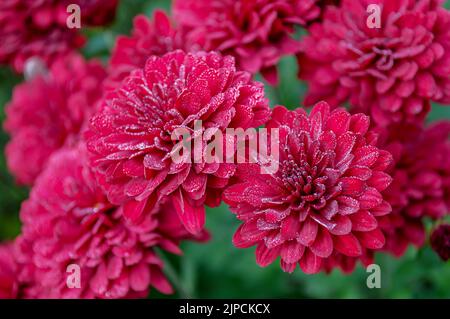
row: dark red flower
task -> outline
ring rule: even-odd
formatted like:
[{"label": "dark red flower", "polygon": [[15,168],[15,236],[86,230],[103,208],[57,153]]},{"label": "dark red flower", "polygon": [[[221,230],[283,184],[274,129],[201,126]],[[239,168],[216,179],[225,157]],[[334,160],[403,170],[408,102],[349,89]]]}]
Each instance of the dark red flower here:
[{"label": "dark red flower", "polygon": [[[219,205],[221,192],[234,172],[234,163],[207,163],[203,160],[197,163],[192,153],[193,161],[178,163],[172,162],[171,153],[176,152],[175,145],[180,143],[171,139],[174,130],[182,128],[195,135],[218,130],[224,133],[227,127],[244,129],[261,125],[266,121],[270,111],[261,83],[251,81],[251,74],[236,71],[233,57],[223,57],[217,53],[205,53],[187,54],[181,51],[176,51],[160,57],[154,56],[148,59],[144,69],[133,71],[120,87],[105,98],[100,112],[93,118],[87,135],[88,147],[91,154],[91,161],[100,182],[106,190],[111,201],[118,204],[127,202],[125,208],[125,215],[132,220],[138,220],[146,210],[156,202],[168,195],[173,195],[174,202],[181,219],[188,230],[194,234],[203,228],[205,217],[205,205]],[[194,132],[194,123],[198,120],[202,120],[202,127]],[[202,147],[198,154],[205,154],[206,140],[202,139]]]},{"label": "dark red flower", "polygon": [[305,273],[317,273],[334,253],[339,253],[352,257],[361,257],[367,249],[373,250],[382,248],[385,240],[378,224],[378,218],[391,212],[391,206],[383,199],[381,192],[391,183],[391,177],[383,171],[393,162],[389,152],[376,148],[376,135],[369,130],[369,118],[362,114],[351,115],[343,109],[337,109],[331,112],[327,103],[321,102],[316,105],[308,116],[304,109],[289,111],[282,107],[275,107],[271,119],[266,126],[270,130],[279,129],[279,170],[272,174],[261,174],[259,164],[240,164],[234,178],[236,181],[224,191],[224,200],[243,223],[235,233],[233,241],[236,246],[242,248],[256,245],[256,261],[261,266],[267,266],[281,255],[281,266],[284,271],[293,272],[298,263]]},{"label": "dark red flower", "polygon": [[109,89],[114,89],[119,86],[121,81],[133,70],[137,68],[143,68],[148,58],[153,55],[161,56],[177,49],[182,49],[186,46],[182,38],[181,33],[174,28],[169,18],[164,11],[156,10],[153,16],[153,20],[149,20],[145,15],[139,15],[134,18],[132,34],[130,37],[124,36],[119,36],[116,41],[110,60],[109,75],[105,85]]},{"label": "dark red flower", "polygon": [[[311,105],[321,100],[327,100],[333,107],[349,101],[355,112],[363,112],[371,115],[375,123],[383,126],[393,122],[421,122],[430,108],[430,100],[442,103],[450,103],[450,80],[448,76],[450,69],[450,12],[443,8],[440,0],[415,1],[411,0],[342,0],[340,7],[328,6],[322,22],[314,24],[309,28],[310,34],[303,39],[302,50],[298,57],[299,67],[299,77],[307,81],[309,88],[305,101],[305,105]],[[381,28],[368,28],[369,15],[367,9],[369,4],[378,4],[381,10]]]},{"label": "dark red flower", "polygon": [[[152,214],[147,215],[139,225],[131,225],[122,216],[122,208],[112,205],[97,185],[94,176],[86,165],[83,146],[72,149],[63,149],[53,155],[47,168],[38,178],[29,198],[23,205],[21,211],[21,219],[23,223],[22,234],[18,242],[20,246],[20,262],[24,264],[20,279],[29,287],[28,296],[34,298],[116,298],[145,297],[148,293],[149,288],[153,287],[164,293],[171,293],[172,289],[162,271],[164,265],[153,249],[158,247],[176,254],[182,253],[177,244],[182,239],[192,238],[185,230],[173,209],[157,207]],[[79,266],[81,277],[79,288],[69,287],[67,282],[69,265]]]},{"label": "dark red flower", "polygon": [[12,99],[6,107],[6,120],[3,127],[11,136],[11,140],[6,148],[7,165],[20,184],[32,185],[35,179],[43,169],[50,155],[64,145],[74,145],[79,139],[80,131],[94,112],[96,103],[103,93],[99,88],[106,74],[100,62],[93,60],[86,62],[81,56],[71,55],[56,60],[47,74],[37,75],[32,79],[15,87]]},{"label": "dark red flower", "polygon": [[299,26],[318,17],[321,9],[316,5],[316,0],[255,0],[250,1],[236,0],[175,0],[173,6],[175,19],[186,36],[189,43],[198,45],[205,50],[216,50],[235,57],[238,67],[253,74],[261,71],[268,81],[273,84],[277,82],[276,64],[282,56],[292,54],[298,51],[299,47],[298,43],[293,37],[295,26]]},{"label": "dark red flower", "polygon": [[444,261],[450,260],[450,225],[446,224],[443,224],[436,228],[433,232],[430,238],[431,245],[433,249],[440,257]]},{"label": "dark red flower", "polygon": [[433,124],[426,128],[420,125],[392,125],[385,129],[381,129],[379,146],[386,149],[393,154],[394,164],[387,170],[393,178],[391,185],[383,192],[383,196],[392,206],[392,214],[382,217],[379,223],[386,237],[386,246],[383,248],[397,256],[402,256],[409,244],[413,244],[418,247],[423,245],[425,238],[425,233],[423,222],[425,217],[436,220],[441,218],[450,212],[450,121],[441,121]]}]

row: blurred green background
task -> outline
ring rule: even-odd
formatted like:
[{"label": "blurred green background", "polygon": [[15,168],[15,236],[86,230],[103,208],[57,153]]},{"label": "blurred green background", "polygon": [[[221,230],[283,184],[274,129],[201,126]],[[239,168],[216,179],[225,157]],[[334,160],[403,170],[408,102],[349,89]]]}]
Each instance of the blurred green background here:
[{"label": "blurred green background", "polygon": [[[256,265],[253,249],[239,249],[232,247],[231,238],[239,223],[223,204],[220,208],[208,209],[207,226],[213,236],[207,244],[185,243],[182,246],[184,253],[182,257],[163,255],[166,262],[166,273],[174,285],[177,292],[168,298],[186,297],[215,298],[450,298],[450,262],[443,263],[427,245],[418,251],[411,248],[400,260],[387,255],[378,255],[376,261],[381,267],[381,289],[369,289],[366,285],[367,272],[360,266],[350,275],[345,275],[336,270],[329,274],[305,275],[299,270],[290,275],[282,272],[277,262],[264,269]],[[155,8],[170,9],[170,0],[122,0],[117,12],[116,21],[110,27],[84,30],[89,40],[83,52],[86,57],[98,57],[106,61],[117,34],[129,34],[132,27],[132,18],[140,12],[150,16]],[[11,240],[21,231],[18,215],[21,202],[27,197],[28,189],[16,186],[6,168],[3,150],[0,159],[0,240]],[[272,105],[281,104],[294,108],[298,106],[306,88],[305,84],[296,79],[297,67],[294,57],[287,57],[280,61],[280,83],[278,87],[265,86]],[[4,119],[4,105],[10,99],[13,87],[23,80],[5,67],[0,67],[0,121]],[[435,105],[427,120],[432,121],[444,118],[450,119],[450,107]],[[2,130],[0,136],[0,145],[2,151],[9,138]],[[167,298],[153,290],[149,297]],[[446,1],[446,7],[450,8],[450,1]]]}]

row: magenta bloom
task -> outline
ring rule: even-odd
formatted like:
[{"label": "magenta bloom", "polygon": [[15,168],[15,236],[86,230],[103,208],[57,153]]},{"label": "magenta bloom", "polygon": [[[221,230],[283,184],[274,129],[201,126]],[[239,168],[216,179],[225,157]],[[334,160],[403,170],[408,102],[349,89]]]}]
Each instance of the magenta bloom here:
[{"label": "magenta bloom", "polygon": [[100,25],[110,21],[114,16],[115,9],[117,4],[117,0],[22,0],[2,0],[0,4],[0,64],[9,64],[18,72],[23,72],[24,66],[28,58],[37,56],[50,65],[56,58],[67,54],[80,47],[84,44],[84,39],[76,28],[67,28],[67,18],[71,15],[67,11],[68,4],[79,4],[81,13],[81,26],[92,25]]},{"label": "magenta bloom", "polygon": [[[180,240],[189,237],[173,209],[159,210],[147,215],[140,225],[130,225],[122,216],[122,208],[111,204],[98,186],[92,173],[84,164],[84,153],[81,147],[73,149],[64,149],[53,155],[47,168],[37,180],[30,197],[22,206],[21,217],[23,224],[22,234],[19,240],[22,254],[21,260],[27,273],[21,275],[21,280],[29,286],[29,296],[35,298],[119,298],[144,297],[148,294],[149,288],[153,287],[164,293],[171,293],[172,289],[162,272],[163,264],[154,251],[155,246],[174,253],[181,253],[178,244]],[[67,267],[72,264],[80,267],[81,279],[81,288],[69,288],[66,283],[68,276]]]},{"label": "magenta bloom", "polygon": [[71,55],[55,61],[48,73],[39,75],[29,81],[15,87],[12,99],[6,107],[6,120],[3,127],[11,136],[11,140],[5,150],[9,169],[19,183],[28,185],[32,185],[35,179],[43,169],[50,155],[64,145],[73,145],[78,141],[81,130],[94,111],[97,100],[101,97],[102,93],[99,89],[106,73],[100,62],[94,60],[86,62],[81,56]]},{"label": "magenta bloom", "polygon": [[185,34],[189,43],[198,45],[205,50],[216,50],[236,58],[238,68],[245,70],[253,74],[260,71],[270,83],[277,83],[276,65],[282,56],[292,54],[298,51],[299,47],[298,42],[293,38],[294,28],[318,17],[321,9],[316,5],[316,0],[254,0],[250,1],[236,0],[175,0],[173,6],[174,17]]},{"label": "magenta bloom", "polygon": [[17,277],[19,271],[19,267],[16,261],[13,243],[4,243],[0,245],[0,299],[11,299],[19,297],[19,282]]},{"label": "magenta bloom", "polygon": [[[250,81],[250,74],[236,71],[233,58],[214,53],[187,54],[181,51],[176,51],[160,57],[154,56],[148,59],[144,69],[135,70],[123,83],[120,88],[108,95],[103,103],[102,110],[92,119],[87,138],[91,161],[100,182],[106,190],[111,201],[118,204],[127,202],[124,213],[131,220],[137,221],[147,209],[151,209],[155,203],[168,195],[173,195],[175,206],[183,223],[190,232],[196,233],[202,229],[205,218],[204,204],[215,206],[219,204],[221,192],[234,172],[234,164],[223,163],[189,162],[174,163],[170,155],[178,141],[172,141],[171,136],[175,129],[182,128],[193,133],[194,120],[202,120],[201,134],[207,129],[224,131],[228,127],[240,127],[244,129],[261,125],[266,121],[270,111],[264,95],[262,83]],[[205,150],[206,144],[202,145],[201,155]]]},{"label": "magenta bloom", "polygon": [[343,109],[337,109],[331,112],[327,103],[321,102],[316,105],[308,116],[304,109],[289,111],[280,106],[275,108],[271,119],[266,126],[269,129],[279,129],[280,143],[279,170],[273,174],[261,174],[259,164],[239,164],[235,177],[235,183],[228,187],[224,193],[224,200],[243,223],[235,233],[233,241],[236,246],[242,248],[256,246],[256,261],[261,266],[267,266],[281,255],[281,266],[284,271],[293,272],[298,264],[305,273],[311,274],[319,271],[333,254],[338,253],[352,257],[361,257],[367,249],[375,250],[383,247],[385,240],[378,224],[378,217],[391,213],[390,205],[383,199],[381,192],[391,183],[391,177],[384,172],[392,160],[390,153],[376,148],[376,135],[369,131],[369,118],[362,114],[351,115]]},{"label": "magenta bloom", "polygon": [[[299,77],[307,81],[309,88],[304,104],[311,105],[324,99],[334,107],[348,101],[355,112],[363,112],[372,116],[376,124],[384,126],[392,122],[421,122],[430,108],[430,100],[442,103],[450,103],[450,79],[448,75],[450,71],[450,13],[440,5],[442,1],[358,0],[342,0],[340,7],[327,6],[322,23],[313,24],[309,30],[311,34],[303,38],[302,51],[298,56],[299,66]],[[368,28],[369,15],[366,11],[369,4],[378,4],[382,11],[380,28]]]},{"label": "magenta bloom", "polygon": [[134,19],[132,34],[130,37],[124,36],[119,36],[116,41],[111,57],[109,71],[110,75],[106,81],[106,87],[109,89],[114,89],[119,86],[121,81],[133,70],[137,68],[143,68],[148,58],[153,55],[160,56],[177,49],[183,49],[184,45],[181,35],[173,26],[165,12],[160,10],[156,10],[152,21],[143,15],[137,15]]},{"label": "magenta bloom", "polygon": [[450,225],[446,224],[442,224],[438,228],[434,230],[430,238],[431,245],[433,249],[440,257],[444,261],[450,260]]},{"label": "magenta bloom", "polygon": [[383,248],[397,256],[402,256],[409,244],[413,244],[418,247],[423,245],[425,238],[425,232],[422,220],[426,217],[435,220],[440,219],[450,212],[450,122],[436,122],[427,128],[417,125],[392,125],[382,132],[379,145],[391,152],[394,157],[394,164],[387,170],[393,178],[391,185],[383,192],[383,196],[392,206],[392,214],[380,218],[380,225],[386,237],[386,246]]}]

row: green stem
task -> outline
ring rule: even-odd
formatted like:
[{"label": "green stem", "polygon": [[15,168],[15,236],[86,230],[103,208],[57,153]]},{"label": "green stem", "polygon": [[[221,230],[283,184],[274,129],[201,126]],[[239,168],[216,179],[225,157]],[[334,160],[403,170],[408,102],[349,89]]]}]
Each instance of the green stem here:
[{"label": "green stem", "polygon": [[189,299],[193,297],[191,295],[183,285],[181,280],[178,275],[175,269],[168,259],[165,255],[163,251],[159,249],[155,249],[156,253],[163,262],[164,264],[163,271],[169,280],[175,287],[180,296],[180,298],[184,298]]}]

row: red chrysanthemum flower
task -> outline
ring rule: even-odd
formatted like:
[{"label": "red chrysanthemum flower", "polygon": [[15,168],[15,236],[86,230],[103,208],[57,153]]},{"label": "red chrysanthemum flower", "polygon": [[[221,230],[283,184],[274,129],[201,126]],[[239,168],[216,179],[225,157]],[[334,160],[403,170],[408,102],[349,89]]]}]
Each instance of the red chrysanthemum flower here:
[{"label": "red chrysanthemum flower", "polygon": [[2,243],[0,246],[0,299],[11,299],[19,297],[19,286],[18,276],[19,268],[15,258],[14,249],[14,243]]},{"label": "red chrysanthemum flower", "polygon": [[[305,105],[311,105],[321,100],[327,100],[333,107],[349,101],[355,112],[363,112],[371,115],[375,123],[383,126],[393,122],[421,122],[430,108],[430,100],[447,104],[450,100],[450,12],[441,7],[441,1],[437,0],[414,1],[386,0],[344,0],[339,7],[328,6],[324,15],[323,22],[311,25],[310,34],[303,39],[302,50],[298,57],[299,65],[299,77],[307,81],[309,89],[305,99]],[[379,4],[381,11],[381,28],[368,28],[369,15],[367,9],[369,4]]]},{"label": "red chrysanthemum flower", "polygon": [[66,11],[69,4],[76,4],[80,6],[81,25],[100,25],[110,21],[114,16],[117,0],[111,0],[11,0],[2,0],[0,4],[0,63],[12,65],[17,72],[23,72],[26,61],[30,58],[36,56],[50,64],[57,58],[68,53],[84,44],[84,39],[76,28],[68,28],[67,19],[71,13]]},{"label": "red chrysanthemum flower", "polygon": [[18,85],[14,90],[12,100],[6,107],[6,120],[3,127],[11,136],[11,140],[6,148],[7,163],[11,172],[21,184],[31,185],[44,167],[47,160],[54,151],[65,145],[72,145],[77,142],[82,128],[94,111],[97,100],[101,97],[102,93],[99,89],[106,73],[100,62],[94,60],[86,62],[80,55],[70,55],[55,61],[48,73],[37,75],[29,81]]},{"label": "red chrysanthemum flower", "polygon": [[450,225],[446,224],[443,224],[436,228],[433,232],[430,238],[430,242],[433,249],[440,257],[444,261],[450,260]]},{"label": "red chrysanthemum flower", "polygon": [[361,257],[366,249],[381,249],[385,240],[377,221],[379,217],[390,213],[390,205],[383,199],[381,192],[389,185],[391,178],[384,171],[393,160],[389,152],[376,148],[376,135],[369,131],[369,118],[362,114],[351,115],[343,109],[337,109],[331,112],[327,103],[321,102],[314,107],[309,117],[303,108],[291,112],[282,107],[275,107],[271,119],[266,126],[270,130],[279,129],[279,168],[275,174],[261,174],[259,164],[240,164],[235,175],[236,182],[224,191],[224,200],[243,223],[235,233],[233,241],[236,246],[242,248],[256,245],[256,261],[261,266],[266,266],[281,255],[281,266],[284,271],[292,272],[298,263],[305,273],[316,273],[323,267],[322,262],[337,253],[353,257]]},{"label": "red chrysanthemum flower", "polygon": [[292,54],[298,51],[299,47],[298,43],[293,37],[295,26],[299,26],[318,17],[321,9],[316,5],[316,0],[254,0],[250,1],[234,0],[176,0],[173,5],[175,19],[191,44],[197,44],[205,50],[216,50],[235,57],[238,67],[253,74],[260,71],[271,84],[277,83],[276,65],[282,56]]},{"label": "red chrysanthemum flower", "polygon": [[[122,215],[122,208],[112,205],[97,185],[95,178],[88,167],[84,165],[84,153],[82,147],[62,150],[52,156],[48,167],[37,180],[30,197],[22,206],[21,217],[23,224],[22,234],[19,240],[21,255],[20,260],[24,265],[24,272],[20,279],[29,286],[29,296],[35,298],[114,298],[145,297],[148,293],[149,288],[153,287],[164,293],[171,293],[172,289],[162,271],[163,265],[154,248],[159,247],[173,253],[181,253],[178,244],[181,239],[190,238],[173,209],[156,210],[150,214],[138,225],[129,225]],[[68,287],[67,282],[69,265],[79,266],[81,276],[80,287]]]},{"label": "red chrysanthemum flower", "polygon": [[391,185],[383,192],[383,196],[392,206],[392,214],[381,217],[379,224],[386,237],[386,246],[383,248],[397,256],[402,256],[409,244],[413,244],[418,247],[424,244],[425,232],[423,224],[424,217],[436,220],[441,218],[450,212],[450,122],[441,121],[425,128],[420,125],[392,125],[387,129],[381,130],[379,145],[393,154],[394,164],[387,170],[393,178]]},{"label": "red chrysanthemum flower", "polygon": [[[187,54],[181,51],[176,51],[160,57],[153,56],[147,60],[145,68],[134,71],[123,83],[120,88],[108,95],[102,106],[102,110],[93,118],[87,135],[88,147],[91,154],[91,161],[100,182],[107,191],[109,199],[114,203],[126,203],[124,215],[133,220],[138,220],[146,209],[167,195],[173,195],[177,210],[185,226],[190,232],[195,233],[202,229],[205,218],[204,203],[211,206],[219,205],[221,191],[226,185],[229,178],[234,172],[235,166],[231,163],[215,163],[198,162],[192,153],[192,164],[187,161],[176,163],[172,160],[171,156],[178,141],[173,141],[171,137],[175,130],[181,128],[191,132],[193,138],[204,133],[218,130],[224,133],[226,128],[243,128],[256,127],[266,122],[270,111],[261,83],[251,81],[249,73],[236,71],[233,57],[223,57],[217,53],[205,53]],[[208,137],[204,138],[199,153],[204,154]],[[194,132],[196,120],[202,120],[202,127]]]},{"label": "red chrysanthemum flower", "polygon": [[156,10],[153,17],[153,20],[149,20],[145,15],[138,15],[134,20],[132,34],[130,37],[124,36],[119,36],[116,41],[111,55],[109,71],[110,75],[105,82],[106,89],[115,89],[125,77],[129,75],[131,71],[137,68],[143,68],[148,58],[153,55],[161,56],[177,49],[183,49],[185,45],[179,32],[173,27],[171,21],[164,11]]}]

